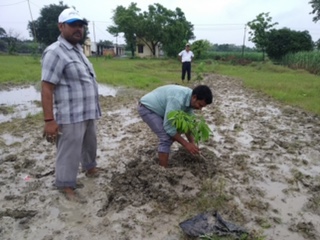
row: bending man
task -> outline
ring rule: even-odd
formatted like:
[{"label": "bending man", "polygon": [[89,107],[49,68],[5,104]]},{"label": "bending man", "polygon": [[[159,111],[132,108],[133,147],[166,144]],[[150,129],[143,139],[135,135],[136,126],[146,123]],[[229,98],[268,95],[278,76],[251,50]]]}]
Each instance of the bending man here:
[{"label": "bending man", "polygon": [[138,110],[139,113],[144,122],[146,122],[151,129],[157,136],[159,140],[158,150],[159,164],[164,167],[168,167],[168,162],[170,150],[173,141],[178,141],[190,154],[198,154],[199,150],[197,146],[194,142],[193,136],[189,134],[186,135],[187,141],[179,134],[174,126],[168,121],[167,116],[171,111],[180,110],[193,115],[193,109],[198,109],[200,110],[207,105],[212,103],[212,93],[209,87],[205,85],[199,85],[192,90],[190,88],[177,85],[167,85],[158,88],[148,93],[141,98],[139,103]]}]

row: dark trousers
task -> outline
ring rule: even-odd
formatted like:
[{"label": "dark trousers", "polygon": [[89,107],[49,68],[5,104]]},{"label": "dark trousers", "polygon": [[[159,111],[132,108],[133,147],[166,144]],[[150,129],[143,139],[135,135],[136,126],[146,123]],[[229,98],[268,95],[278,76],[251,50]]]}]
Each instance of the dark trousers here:
[{"label": "dark trousers", "polygon": [[182,65],[182,74],[181,79],[184,80],[185,80],[185,75],[187,71],[187,78],[189,82],[191,78],[191,62],[183,62]]}]

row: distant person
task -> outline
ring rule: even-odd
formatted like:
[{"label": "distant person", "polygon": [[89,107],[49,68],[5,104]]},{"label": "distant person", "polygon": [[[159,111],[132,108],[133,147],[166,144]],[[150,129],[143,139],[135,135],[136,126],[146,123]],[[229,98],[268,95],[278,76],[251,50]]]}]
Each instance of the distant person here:
[{"label": "distant person", "polygon": [[49,142],[56,143],[57,151],[55,171],[55,186],[62,191],[68,200],[80,201],[82,200],[76,192],[76,180],[80,162],[82,167],[88,177],[97,176],[98,170],[96,160],[97,141],[96,134],[96,119],[100,118],[101,114],[98,96],[98,86],[95,73],[92,65],[83,53],[83,49],[79,43],[83,40],[84,32],[84,26],[88,24],[78,13],[76,10],[70,8],[62,11],[58,18],[58,27],[61,33],[56,42],[47,47],[42,56],[42,73],[41,77],[42,81],[41,98],[44,116],[44,135]]},{"label": "distant person", "polygon": [[185,75],[187,72],[187,75],[188,83],[191,79],[191,63],[194,57],[194,55],[192,51],[190,49],[190,44],[188,43],[185,45],[185,49],[181,51],[178,55],[179,60],[182,62],[182,72],[181,79],[183,83],[185,79]]},{"label": "distant person", "polygon": [[176,141],[182,145],[190,154],[198,154],[199,150],[191,134],[186,134],[187,140],[186,140],[178,133],[176,128],[171,124],[167,117],[170,111],[181,110],[189,114],[193,114],[193,109],[198,109],[200,110],[208,104],[212,104],[212,93],[209,87],[205,85],[200,85],[191,90],[191,88],[177,85],[168,85],[159,87],[143,96],[139,101],[138,112],[143,120],[157,136],[159,140],[158,149],[159,166],[168,167],[168,163],[170,148],[173,142]]}]

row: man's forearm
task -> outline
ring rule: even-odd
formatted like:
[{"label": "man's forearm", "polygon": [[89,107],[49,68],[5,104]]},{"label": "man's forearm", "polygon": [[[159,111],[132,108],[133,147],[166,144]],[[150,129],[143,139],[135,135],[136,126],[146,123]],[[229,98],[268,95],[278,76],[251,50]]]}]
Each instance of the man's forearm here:
[{"label": "man's forearm", "polygon": [[194,143],[194,138],[192,134],[186,134],[186,136],[188,140],[190,143]]},{"label": "man's forearm", "polygon": [[186,145],[188,142],[178,133],[176,133],[172,138],[176,141],[180,143],[182,146],[186,146]]},{"label": "man's forearm", "polygon": [[54,85],[46,82],[42,82],[41,98],[43,111],[44,117],[44,119],[54,119],[53,110],[53,95]]}]

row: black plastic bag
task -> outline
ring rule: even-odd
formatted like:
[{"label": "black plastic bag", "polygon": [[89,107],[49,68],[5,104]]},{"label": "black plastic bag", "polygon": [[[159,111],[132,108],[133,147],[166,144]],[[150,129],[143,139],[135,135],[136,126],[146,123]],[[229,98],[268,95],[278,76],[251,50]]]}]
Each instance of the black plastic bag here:
[{"label": "black plastic bag", "polygon": [[198,237],[207,234],[215,234],[221,236],[231,235],[235,237],[240,237],[244,234],[248,234],[247,230],[242,227],[236,225],[232,223],[226,221],[222,218],[218,212],[212,211],[201,213],[190,219],[184,221],[179,224],[184,233],[191,237]]}]

